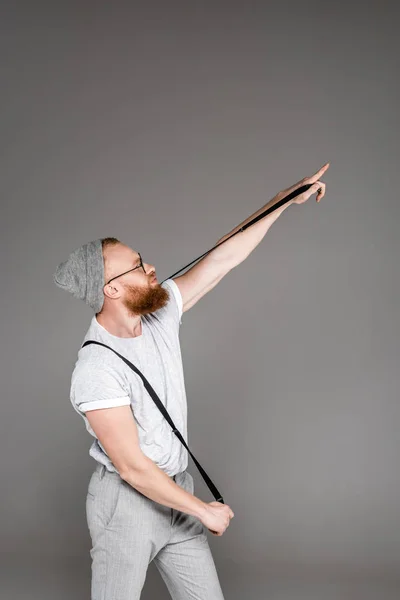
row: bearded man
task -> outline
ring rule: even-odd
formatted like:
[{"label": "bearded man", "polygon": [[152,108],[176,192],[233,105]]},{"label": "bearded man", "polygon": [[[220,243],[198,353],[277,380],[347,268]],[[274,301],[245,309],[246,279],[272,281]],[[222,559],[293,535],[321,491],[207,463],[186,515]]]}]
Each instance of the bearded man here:
[{"label": "bearded man", "polygon": [[[91,600],[139,600],[149,564],[154,560],[173,600],[223,600],[223,594],[208,542],[207,531],[222,536],[234,515],[231,507],[218,501],[206,503],[194,495],[193,477],[188,471],[188,452],[148,394],[141,379],[115,352],[131,361],[150,382],[183,438],[187,443],[187,406],[179,334],[182,314],[218,284],[228,272],[242,262],[261,241],[271,225],[290,204],[301,204],[317,191],[317,202],[325,195],[325,184],[318,180],[328,168],[328,163],[312,176],[279,193],[265,206],[218,242],[222,243],[182,276],[158,283],[154,266],[143,261],[140,253],[117,239],[109,237],[90,242],[73,251],[67,260],[59,264],[53,277],[56,284],[86,302],[95,311],[83,343],[91,340],[98,343],[81,346],[72,376],[70,398],[74,408],[83,417],[87,430],[94,439],[89,452],[97,463],[89,481],[86,499],[86,514],[92,545],[90,552],[92,560]],[[278,200],[304,184],[312,184],[308,190],[236,236],[231,235]]]}]

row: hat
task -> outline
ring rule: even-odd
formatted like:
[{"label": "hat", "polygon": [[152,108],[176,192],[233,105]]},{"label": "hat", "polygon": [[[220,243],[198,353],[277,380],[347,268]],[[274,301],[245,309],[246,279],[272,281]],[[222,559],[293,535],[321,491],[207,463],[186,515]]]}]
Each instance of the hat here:
[{"label": "hat", "polygon": [[100,312],[104,302],[104,295],[103,290],[104,282],[104,263],[102,251],[102,243],[101,239],[97,239],[79,247],[71,253],[66,261],[60,263],[53,275],[53,279],[57,286],[70,292],[75,297],[81,299],[93,309],[96,313]]}]

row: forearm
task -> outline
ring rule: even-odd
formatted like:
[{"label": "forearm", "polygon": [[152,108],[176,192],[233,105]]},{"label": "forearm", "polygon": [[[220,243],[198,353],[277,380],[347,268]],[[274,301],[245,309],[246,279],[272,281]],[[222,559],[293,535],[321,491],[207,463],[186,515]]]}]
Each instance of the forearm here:
[{"label": "forearm", "polygon": [[[277,219],[292,203],[290,200],[288,203],[282,206],[257,222],[244,231],[239,233],[214,250],[210,254],[215,259],[231,266],[231,268],[241,263],[254,249],[261,241],[271,226]],[[278,201],[275,197],[273,199],[249,217],[230,232],[220,239],[218,243],[225,240],[234,233],[238,231],[249,222],[273,205]]]},{"label": "forearm", "polygon": [[200,519],[205,511],[206,503],[177,485],[174,480],[158,467],[152,460],[143,455],[143,461],[140,468],[131,469],[130,471],[121,475],[126,482],[145,496],[158,503],[174,509],[194,516]]}]

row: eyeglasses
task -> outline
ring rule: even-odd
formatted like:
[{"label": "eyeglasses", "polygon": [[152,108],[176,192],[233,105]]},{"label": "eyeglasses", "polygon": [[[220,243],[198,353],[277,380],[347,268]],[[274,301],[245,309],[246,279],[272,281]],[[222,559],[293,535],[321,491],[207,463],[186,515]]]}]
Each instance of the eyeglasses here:
[{"label": "eyeglasses", "polygon": [[122,276],[141,267],[146,275],[146,272],[144,268],[142,258],[139,252],[138,251],[139,256],[140,264],[133,268],[110,279],[106,284],[107,285],[112,281],[117,278]]}]

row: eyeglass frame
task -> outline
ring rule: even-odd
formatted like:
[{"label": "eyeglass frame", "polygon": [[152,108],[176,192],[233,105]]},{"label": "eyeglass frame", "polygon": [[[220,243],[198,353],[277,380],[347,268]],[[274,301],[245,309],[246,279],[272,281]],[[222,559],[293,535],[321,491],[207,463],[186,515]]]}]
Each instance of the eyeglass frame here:
[{"label": "eyeglass frame", "polygon": [[146,273],[140,252],[138,252],[140,263],[140,264],[133,268],[110,279],[109,281],[104,284],[107,285],[112,281],[117,278],[122,276],[141,267],[143,270],[146,275]]}]

